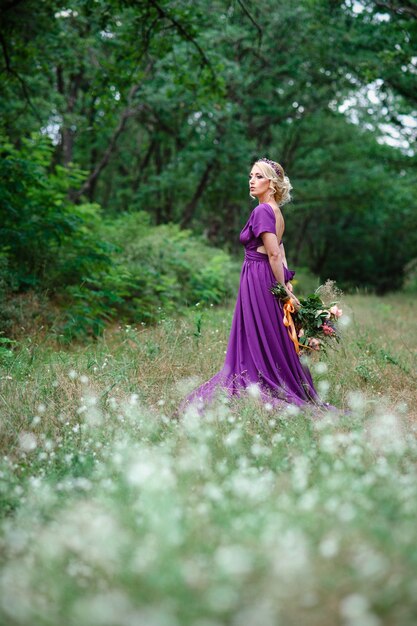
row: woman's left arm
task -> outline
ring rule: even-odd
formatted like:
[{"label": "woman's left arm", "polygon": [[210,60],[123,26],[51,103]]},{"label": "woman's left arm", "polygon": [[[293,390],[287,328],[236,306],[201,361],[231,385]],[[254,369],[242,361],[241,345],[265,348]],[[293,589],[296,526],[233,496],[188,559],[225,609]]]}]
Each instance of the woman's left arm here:
[{"label": "woman's left arm", "polygon": [[[280,246],[280,248],[282,261],[285,267],[288,269],[288,266],[286,258],[284,245],[281,241]],[[292,292],[293,292],[293,287],[291,283],[291,282],[288,281],[286,284],[287,288]]]},{"label": "woman's left arm", "polygon": [[283,242],[281,242],[280,245],[280,250],[282,259],[284,266],[288,269],[287,261],[286,259],[285,250]]}]

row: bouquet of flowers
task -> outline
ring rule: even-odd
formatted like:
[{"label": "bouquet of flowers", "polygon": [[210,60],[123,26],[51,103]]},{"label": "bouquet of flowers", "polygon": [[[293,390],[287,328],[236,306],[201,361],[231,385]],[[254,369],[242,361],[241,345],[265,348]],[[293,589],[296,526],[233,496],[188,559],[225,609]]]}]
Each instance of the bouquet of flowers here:
[{"label": "bouquet of flowers", "polygon": [[314,293],[305,298],[299,298],[300,308],[296,309],[293,301],[282,284],[276,283],[270,288],[271,292],[283,306],[284,312],[284,323],[286,327],[298,353],[302,353],[307,350],[326,351],[326,347],[333,347],[335,342],[340,342],[340,333],[338,327],[338,321],[344,312],[337,305],[339,301],[332,299],[342,293],[336,289],[333,281],[329,281],[320,286]]}]

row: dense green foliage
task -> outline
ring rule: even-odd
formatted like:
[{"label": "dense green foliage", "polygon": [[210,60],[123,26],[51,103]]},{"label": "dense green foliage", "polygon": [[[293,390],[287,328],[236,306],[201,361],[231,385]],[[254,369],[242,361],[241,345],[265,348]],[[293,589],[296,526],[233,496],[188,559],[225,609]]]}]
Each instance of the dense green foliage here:
[{"label": "dense green foliage", "polygon": [[[2,232],[1,285],[21,291],[30,285],[54,291],[68,288],[80,303],[89,301],[90,317],[96,318],[101,305],[92,306],[93,295],[108,308],[138,306],[143,299],[156,304],[155,292],[168,293],[158,274],[149,298],[148,288],[122,287],[119,294],[114,269],[119,262],[95,230],[97,222],[134,214],[148,213],[152,225],[172,223],[204,233],[210,241],[234,251],[238,246],[237,235],[251,207],[247,195],[247,172],[253,158],[265,154],[283,163],[294,186],[294,202],[285,209],[287,254],[291,264],[306,266],[322,279],[333,278],[344,288],[367,287],[382,292],[402,287],[406,269],[417,255],[417,217],[415,127],[409,122],[416,109],[415,47],[417,38],[417,13],[409,0],[352,2],[348,0],[266,0],[262,2],[150,0],[45,1],[20,0],[5,2],[0,9],[1,67],[2,75],[0,109],[3,130],[1,212],[5,219]],[[35,138],[49,136],[52,146]],[[181,289],[170,282],[168,291]]]},{"label": "dense green foliage", "polygon": [[99,206],[88,204],[75,204],[68,199],[69,188],[83,179],[80,172],[57,165],[51,169],[52,147],[49,140],[23,140],[23,146],[19,151],[10,144],[3,145],[0,163],[0,207],[2,256],[6,258],[15,284],[19,287],[38,285],[52,289],[61,284],[76,284],[94,266],[100,267],[100,263],[106,264],[106,248],[104,244],[95,241],[93,230],[99,221]]},{"label": "dense green foliage", "polygon": [[65,335],[80,336],[88,329],[95,334],[101,331],[105,320],[115,318],[122,322],[155,322],[162,316],[178,310],[185,305],[204,303],[218,304],[234,291],[237,275],[237,264],[232,262],[228,254],[208,246],[202,241],[173,224],[152,227],[149,222],[149,214],[138,212],[105,223],[97,232],[98,236],[102,235],[116,247],[110,258],[110,266],[85,277],[81,286],[77,285],[69,289],[73,301],[64,326]]},{"label": "dense green foliage", "polygon": [[174,224],[151,226],[149,214],[142,212],[126,214],[119,218],[104,220],[99,206],[90,203],[76,204],[69,199],[68,193],[74,182],[81,182],[85,177],[80,171],[52,164],[53,150],[48,139],[33,138],[23,141],[20,151],[9,144],[4,143],[0,165],[0,229],[1,245],[0,288],[2,299],[0,310],[0,330],[9,333],[16,324],[26,325],[28,321],[13,297],[17,293],[27,291],[29,287],[48,293],[62,312],[52,320],[44,310],[40,320],[54,326],[56,332],[66,339],[82,336],[86,333],[98,334],[106,322],[116,317],[122,322],[155,322],[163,311],[167,314],[186,304],[205,302],[218,303],[231,293],[236,278],[235,266],[226,253],[213,249],[187,231]]}]

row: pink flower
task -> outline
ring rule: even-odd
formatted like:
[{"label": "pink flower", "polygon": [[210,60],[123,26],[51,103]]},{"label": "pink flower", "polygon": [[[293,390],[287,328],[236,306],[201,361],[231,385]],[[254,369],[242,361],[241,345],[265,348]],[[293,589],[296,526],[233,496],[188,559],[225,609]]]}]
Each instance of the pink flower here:
[{"label": "pink flower", "polygon": [[300,338],[304,336],[304,330],[302,328],[299,330],[298,337]]},{"label": "pink flower", "polygon": [[326,324],[323,324],[322,327],[321,327],[324,333],[324,334],[329,336],[335,334],[335,330],[330,326]]},{"label": "pink flower", "polygon": [[320,340],[319,340],[315,338],[310,338],[308,343],[309,347],[313,349],[314,350],[319,350],[320,348]]},{"label": "pink flower", "polygon": [[333,305],[329,310],[331,314],[332,315],[337,318],[339,318],[341,317],[343,313],[342,309],[339,309],[337,305]]}]

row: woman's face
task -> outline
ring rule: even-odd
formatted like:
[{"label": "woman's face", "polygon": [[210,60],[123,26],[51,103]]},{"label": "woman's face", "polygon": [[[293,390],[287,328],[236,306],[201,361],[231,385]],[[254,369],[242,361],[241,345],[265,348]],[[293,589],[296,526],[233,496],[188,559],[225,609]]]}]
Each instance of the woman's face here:
[{"label": "woman's face", "polygon": [[249,175],[249,184],[250,194],[258,198],[265,195],[268,191],[270,185],[270,181],[263,175],[258,165],[254,165]]}]

